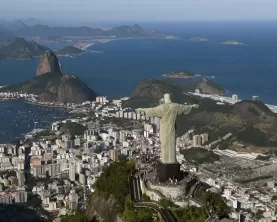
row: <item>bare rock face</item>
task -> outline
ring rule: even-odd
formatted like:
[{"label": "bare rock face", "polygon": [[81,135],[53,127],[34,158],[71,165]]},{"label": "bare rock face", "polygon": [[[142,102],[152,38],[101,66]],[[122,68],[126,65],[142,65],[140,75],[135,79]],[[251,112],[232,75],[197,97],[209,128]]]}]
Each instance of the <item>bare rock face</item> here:
[{"label": "bare rock face", "polygon": [[93,100],[96,98],[96,93],[86,84],[76,76],[72,75],[64,75],[62,72],[61,65],[58,59],[54,53],[49,51],[40,57],[40,62],[37,69],[37,74],[35,77],[28,80],[24,82],[6,87],[4,90],[11,91],[31,93],[39,96],[38,100],[45,102],[74,103],[80,103]]},{"label": "bare rock face", "polygon": [[48,51],[40,57],[40,62],[38,66],[36,76],[42,75],[48,73],[52,73],[63,74],[62,69],[62,68],[61,64],[56,56],[53,52],[49,51]]}]

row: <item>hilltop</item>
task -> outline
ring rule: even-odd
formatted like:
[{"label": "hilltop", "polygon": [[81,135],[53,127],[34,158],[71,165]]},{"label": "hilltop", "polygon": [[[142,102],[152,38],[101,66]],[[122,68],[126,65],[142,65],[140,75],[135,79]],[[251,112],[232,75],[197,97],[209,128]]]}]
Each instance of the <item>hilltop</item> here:
[{"label": "hilltop", "polygon": [[197,89],[203,94],[207,94],[224,95],[225,93],[225,89],[215,82],[207,78],[202,78],[198,81],[197,82],[195,87],[195,91]]},{"label": "hilltop", "polygon": [[48,73],[55,73],[61,75],[63,74],[62,70],[62,66],[60,62],[56,56],[52,51],[47,51],[46,53],[41,56],[40,55],[40,60],[39,65],[38,65],[36,74],[37,76],[42,75]]},{"label": "hilltop", "polygon": [[130,107],[134,108],[143,107],[155,106],[159,104],[159,100],[163,97],[165,93],[169,93],[173,97],[173,101],[176,102],[183,102],[187,100],[191,102],[195,102],[196,100],[182,93],[182,87],[178,85],[170,83],[170,82],[153,79],[147,78],[140,82],[140,83],[136,88],[130,99],[126,101],[123,105],[125,107]]},{"label": "hilltop", "polygon": [[63,75],[60,63],[56,56],[53,52],[48,52],[41,56],[40,62],[38,68],[37,76],[26,81],[22,83],[11,85],[5,87],[0,90],[2,92],[22,92],[39,95],[38,101],[49,102],[72,103],[80,103],[86,101],[95,99],[96,95],[94,91],[91,89],[83,82],[77,77],[73,75]]},{"label": "hilltop", "polygon": [[73,46],[66,46],[62,48],[55,51],[56,55],[61,56],[62,56],[75,55],[73,56],[82,55],[84,52],[85,54],[85,51],[81,49],[77,48]]},{"label": "hilltop", "polygon": [[44,53],[48,50],[48,48],[40,45],[35,42],[29,42],[22,38],[15,38],[14,40],[2,42],[0,45],[0,59],[5,59],[24,60],[32,60],[34,56],[39,56]]}]

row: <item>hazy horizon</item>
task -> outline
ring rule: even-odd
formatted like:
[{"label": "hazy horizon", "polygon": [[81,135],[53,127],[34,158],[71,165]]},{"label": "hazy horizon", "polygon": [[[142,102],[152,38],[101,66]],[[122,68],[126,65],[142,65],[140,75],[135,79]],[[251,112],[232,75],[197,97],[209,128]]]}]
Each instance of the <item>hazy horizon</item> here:
[{"label": "hazy horizon", "polygon": [[72,0],[11,0],[2,0],[0,11],[0,19],[10,20],[21,19],[26,19],[32,17],[36,19],[50,22],[74,24],[100,23],[135,22],[161,22],[202,21],[272,21],[277,20],[277,16],[275,12],[277,5],[276,0],[208,0],[176,0],[172,1],[166,0],[142,0],[138,1],[126,0],[107,0],[99,2],[92,0],[84,0],[80,1]]}]

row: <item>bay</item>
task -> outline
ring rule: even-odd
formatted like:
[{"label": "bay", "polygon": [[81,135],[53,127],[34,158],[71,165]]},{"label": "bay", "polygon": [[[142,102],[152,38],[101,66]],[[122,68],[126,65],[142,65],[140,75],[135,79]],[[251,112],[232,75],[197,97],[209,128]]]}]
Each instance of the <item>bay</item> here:
[{"label": "bay", "polygon": [[[116,98],[124,96],[130,96],[139,82],[146,78],[153,78],[162,79],[162,73],[182,69],[189,70],[207,76],[215,76],[214,80],[228,90],[230,94],[235,93],[242,99],[250,99],[254,95],[260,96],[261,100],[266,103],[276,105],[277,90],[275,82],[277,81],[277,22],[186,22],[184,23],[150,23],[142,24],[142,27],[160,29],[181,38],[177,40],[163,40],[151,39],[119,40],[93,46],[89,49],[104,51],[104,54],[90,53],[74,58],[60,57],[63,67],[66,74],[75,74],[88,84],[97,93],[106,95],[110,98]],[[35,76],[38,58],[33,61],[14,61],[8,60],[0,61],[0,85],[10,84],[20,82]],[[244,45],[225,45],[221,43],[227,40],[239,40]],[[196,36],[207,38],[208,42],[194,42],[189,39]],[[4,118],[8,119],[12,117],[2,115],[0,121]],[[0,143],[2,138],[0,134]]]},{"label": "bay", "polygon": [[28,104],[20,100],[14,101],[4,101],[0,102],[0,144],[7,143],[11,142],[17,137],[24,139],[24,135],[29,132],[36,128],[44,128],[48,126],[53,122],[59,120],[64,119],[70,115],[68,111],[64,109],[60,108],[53,108],[47,107]]}]

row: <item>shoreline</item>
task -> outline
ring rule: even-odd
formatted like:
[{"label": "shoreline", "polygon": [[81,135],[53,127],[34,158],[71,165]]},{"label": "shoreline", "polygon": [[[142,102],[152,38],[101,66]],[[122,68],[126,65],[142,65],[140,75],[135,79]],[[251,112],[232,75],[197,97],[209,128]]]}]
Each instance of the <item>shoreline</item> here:
[{"label": "shoreline", "polygon": [[[223,96],[208,94],[201,94],[190,92],[187,93],[183,93],[186,94],[196,96],[203,98],[205,98],[210,99],[215,101],[228,103],[232,105],[234,105],[234,104],[245,100],[237,100],[235,103],[232,99],[232,97]],[[277,105],[273,105],[264,103],[264,105],[266,105],[273,113],[277,113]]]},{"label": "shoreline", "polygon": [[3,102],[12,101],[10,102],[15,101],[21,101],[27,104],[32,105],[40,106],[44,107],[53,108],[58,108],[67,109],[76,110],[83,109],[81,108],[71,107],[64,105],[52,104],[53,103],[47,104],[40,102],[36,102],[30,101],[26,99],[22,98],[7,98],[5,99],[0,99],[0,103]]},{"label": "shoreline", "polygon": [[[51,108],[58,108],[63,109],[68,111],[68,116],[66,117],[62,117],[63,120],[75,113],[73,112],[79,113],[84,112],[88,114],[90,112],[89,111],[88,107],[81,107],[83,108],[77,107],[72,107],[65,105],[58,104],[52,103],[46,103],[31,101],[27,99],[21,98],[9,98],[11,99],[0,100],[0,102],[13,101],[22,101],[26,104],[44,107]],[[204,94],[199,94],[191,92],[187,93],[183,93],[189,95],[201,97],[202,98],[206,98],[217,101],[222,103],[223,102],[228,103],[232,105],[236,104],[235,103],[243,101],[244,100],[237,100],[236,102],[232,101],[232,97],[214,95]],[[264,104],[274,113],[277,113],[277,105]],[[29,132],[25,133],[21,133],[20,138],[25,138],[26,134],[27,135],[31,133]],[[54,120],[47,123],[50,125],[55,122]],[[47,126],[44,127],[40,129],[43,131],[46,130]],[[75,105],[81,105],[79,104],[72,104]],[[4,144],[9,144],[10,142],[6,143]]]},{"label": "shoreline", "polygon": [[[21,130],[21,131],[19,135],[14,135],[12,140],[7,139],[7,138],[2,140],[1,144],[11,144],[14,138],[18,138],[23,141],[26,141],[26,135],[30,134],[34,131],[38,130],[43,131],[47,130],[52,124],[58,120],[62,121],[68,118],[71,118],[73,113],[70,112],[70,109],[75,109],[72,107],[60,106],[56,105],[44,104],[35,103],[27,100],[23,98],[9,98],[11,99],[0,100],[0,104],[2,102],[9,102],[7,101],[14,102],[23,102],[23,104],[33,105],[39,107],[40,105],[41,109],[43,107],[48,108],[50,109],[46,111],[50,113],[58,111],[59,112],[66,113],[68,114],[59,116],[53,115],[52,119],[46,121],[42,119],[37,122],[34,122],[34,120],[28,120],[34,123],[39,123],[45,125],[38,128],[37,129],[36,124],[35,124],[33,129],[29,130],[31,129]],[[44,123],[48,122],[47,123],[47,124]],[[27,131],[25,132],[22,131]]]},{"label": "shoreline", "polygon": [[[35,101],[31,101],[27,99],[23,98],[0,98],[0,104],[1,102],[12,101],[20,101],[20,100],[27,104],[52,108],[60,108],[73,110],[80,111],[85,111],[83,110],[88,108],[86,107],[81,108],[79,107],[72,107],[64,105],[61,105],[53,103],[47,103]],[[202,98],[206,98],[212,100],[220,102],[225,102],[233,105],[234,104],[238,102],[245,101],[243,100],[237,100],[235,103],[232,99],[232,97],[216,95],[214,94],[200,94],[192,92],[183,93],[184,94],[189,94],[187,95],[197,96]],[[272,112],[277,113],[277,105],[270,104],[264,103]],[[73,104],[76,105],[81,105],[79,104]]]}]

